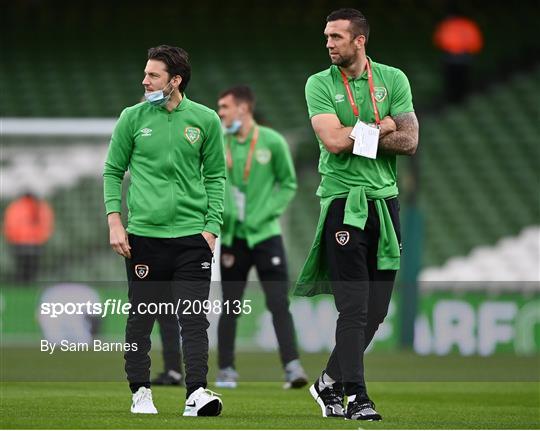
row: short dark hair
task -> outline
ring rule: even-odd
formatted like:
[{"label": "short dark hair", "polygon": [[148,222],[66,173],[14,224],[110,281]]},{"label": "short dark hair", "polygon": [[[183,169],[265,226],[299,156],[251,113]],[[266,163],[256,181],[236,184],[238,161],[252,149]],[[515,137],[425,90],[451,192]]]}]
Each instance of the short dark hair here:
[{"label": "short dark hair", "polygon": [[251,88],[247,85],[237,85],[239,86],[234,86],[227,89],[221,92],[218,98],[219,100],[228,95],[232,95],[237,102],[243,102],[247,103],[249,107],[251,112],[253,112],[255,107],[255,96]]},{"label": "short dark hair", "polygon": [[369,24],[365,16],[358,10],[351,8],[341,8],[330,13],[327,17],[327,22],[339,20],[346,20],[350,21],[349,29],[355,39],[359,35],[365,36],[367,44],[369,36],[369,30],[370,32]]},{"label": "short dark hair", "polygon": [[189,55],[184,49],[177,47],[166,45],[162,45],[148,49],[148,60],[158,60],[163,62],[166,66],[166,70],[172,77],[178,75],[183,79],[179,87],[179,91],[183,93],[189,83],[191,76],[191,66],[189,62]]}]

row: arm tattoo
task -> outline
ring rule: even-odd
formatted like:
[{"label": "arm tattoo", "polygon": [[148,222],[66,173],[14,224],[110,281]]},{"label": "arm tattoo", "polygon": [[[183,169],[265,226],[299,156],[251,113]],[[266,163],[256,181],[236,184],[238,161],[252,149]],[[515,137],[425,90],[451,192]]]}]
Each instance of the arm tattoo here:
[{"label": "arm tattoo", "polygon": [[388,154],[409,155],[413,155],[416,151],[418,144],[418,140],[419,126],[418,121],[414,112],[410,112],[397,115],[393,119],[396,124],[396,131],[392,132],[380,139],[378,148]]}]

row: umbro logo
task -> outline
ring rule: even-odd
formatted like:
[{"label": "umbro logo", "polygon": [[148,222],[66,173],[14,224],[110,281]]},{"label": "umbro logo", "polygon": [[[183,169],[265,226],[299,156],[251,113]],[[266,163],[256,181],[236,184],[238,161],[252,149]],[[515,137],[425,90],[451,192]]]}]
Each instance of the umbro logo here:
[{"label": "umbro logo", "polygon": [[209,262],[202,262],[201,264],[201,268],[204,269],[209,269],[211,265]]},{"label": "umbro logo", "polygon": [[337,94],[336,93],[335,98],[336,103],[339,103],[344,101],[345,100],[345,96],[342,94]]},{"label": "umbro logo", "polygon": [[148,128],[144,128],[140,130],[141,134],[141,136],[151,136],[152,132],[152,129]]}]

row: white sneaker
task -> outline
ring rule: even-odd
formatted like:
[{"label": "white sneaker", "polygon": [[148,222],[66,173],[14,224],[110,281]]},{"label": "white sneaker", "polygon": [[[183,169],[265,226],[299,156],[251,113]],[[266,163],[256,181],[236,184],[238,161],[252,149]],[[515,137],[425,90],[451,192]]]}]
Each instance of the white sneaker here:
[{"label": "white sneaker", "polygon": [[156,408],[153,403],[152,396],[152,390],[145,387],[140,387],[137,392],[133,394],[132,400],[131,411],[132,413],[141,414],[157,414],[158,412]]},{"label": "white sneaker", "polygon": [[237,380],[239,376],[237,372],[231,367],[225,367],[227,368],[220,369],[217,375],[216,379],[215,386],[219,388],[224,388],[233,389],[237,387]]},{"label": "white sneaker", "polygon": [[216,395],[221,395],[209,390],[202,387],[193,392],[186,401],[183,416],[217,416],[221,413],[223,405],[221,399]]},{"label": "white sneaker", "polygon": [[285,371],[286,381],[283,387],[284,389],[299,388],[305,386],[308,382],[308,378],[299,360],[296,359],[289,362],[285,367]]}]

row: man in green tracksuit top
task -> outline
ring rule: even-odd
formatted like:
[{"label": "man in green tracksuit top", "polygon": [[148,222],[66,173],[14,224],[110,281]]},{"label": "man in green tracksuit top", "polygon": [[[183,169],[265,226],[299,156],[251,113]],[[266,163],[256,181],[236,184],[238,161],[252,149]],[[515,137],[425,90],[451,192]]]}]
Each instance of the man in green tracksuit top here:
[{"label": "man in green tracksuit top", "polygon": [[[309,296],[321,293],[332,293],[339,315],[336,327],[336,345],[322,374],[309,391],[321,408],[323,416],[345,416],[350,419],[381,420],[368,396],[364,378],[363,353],[386,315],[400,258],[399,211],[396,164],[396,155],[413,155],[418,145],[418,124],[414,111],[409,83],[404,73],[398,69],[372,61],[365,51],[369,35],[369,25],[362,13],[354,9],[340,9],[329,14],[324,32],[332,66],[308,78],[305,91],[309,115],[320,146],[319,172],[322,178],[317,194],[321,199],[321,212],[315,239],[295,289],[295,294]],[[345,394],[348,400],[346,411],[342,408]]]},{"label": "man in green tracksuit top", "polygon": [[[125,109],[120,116],[112,136],[104,170],[104,198],[110,231],[110,244],[115,251],[125,258],[131,307],[126,326],[126,343],[136,347],[125,352],[125,368],[133,395],[132,413],[157,414],[150,388],[150,335],[156,317],[149,305],[173,302],[174,310],[164,310],[159,313],[178,313],[185,361],[187,396],[184,416],[211,416],[220,414],[222,401],[205,388],[208,365],[208,321],[199,304],[208,299],[214,245],[221,228],[226,171],[220,120],[215,111],[188,99],[184,92],[192,75],[188,55],[182,48],[163,45],[149,50],[143,83],[146,101]],[[128,197],[128,219],[127,234],[120,219],[122,178],[128,168],[131,175]]]},{"label": "man in green tracksuit top", "polygon": [[[271,313],[280,351],[280,356],[286,375],[286,387],[301,387],[307,383],[307,378],[299,362],[292,316],[289,311],[287,266],[279,222],[279,218],[295,194],[297,186],[295,172],[287,142],[278,132],[254,122],[253,113],[256,98],[249,86],[236,86],[222,92],[218,101],[218,112],[226,132],[225,145],[228,173],[226,190],[220,266],[224,302],[228,301],[231,305],[242,298],[247,282],[248,273],[251,267],[255,266],[265,294],[267,307]],[[218,358],[220,371],[215,382],[218,387],[235,388],[237,383],[237,375],[234,365],[234,347],[237,313],[221,313],[218,329]]]}]

